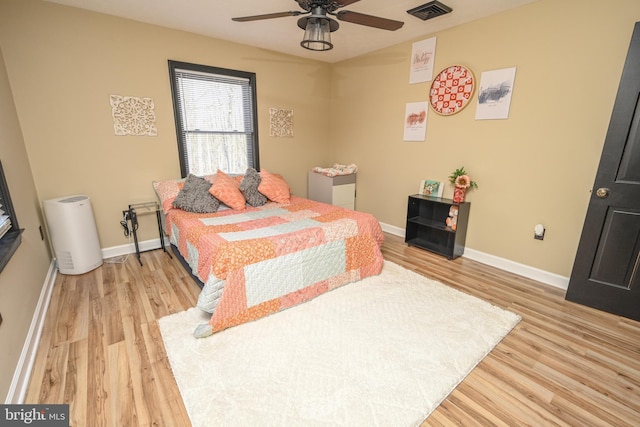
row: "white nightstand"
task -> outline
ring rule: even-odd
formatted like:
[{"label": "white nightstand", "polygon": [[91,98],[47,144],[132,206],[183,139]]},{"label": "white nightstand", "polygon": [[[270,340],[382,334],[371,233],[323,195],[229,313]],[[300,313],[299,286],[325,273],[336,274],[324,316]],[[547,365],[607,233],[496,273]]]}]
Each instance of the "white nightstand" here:
[{"label": "white nightstand", "polygon": [[356,185],[356,174],[340,175],[332,177],[311,171],[308,174],[308,198],[317,201],[340,206],[351,209],[355,209]]}]

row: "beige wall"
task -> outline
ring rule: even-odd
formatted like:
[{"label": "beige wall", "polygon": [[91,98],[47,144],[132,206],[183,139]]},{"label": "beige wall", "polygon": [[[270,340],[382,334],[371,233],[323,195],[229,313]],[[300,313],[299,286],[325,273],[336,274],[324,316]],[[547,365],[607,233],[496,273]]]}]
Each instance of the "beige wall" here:
[{"label": "beige wall", "polygon": [[5,396],[10,386],[34,312],[50,263],[49,256],[45,242],[41,240],[38,228],[41,223],[39,203],[18,119],[16,113],[3,59],[0,48],[0,156],[20,228],[25,230],[22,236],[22,243],[0,274],[0,313],[4,321],[0,326],[0,396]]},{"label": "beige wall", "polygon": [[[40,200],[73,194],[87,194],[91,199],[103,248],[127,244],[119,222],[128,204],[155,199],[151,184],[153,180],[178,178],[180,173],[167,63],[169,59],[253,72],[257,74],[259,137],[261,167],[283,174],[297,195],[306,196],[306,171],[326,159],[329,130],[323,118],[329,109],[330,65],[114,17],[35,0],[1,0],[0,5],[0,36],[8,72]],[[109,94],[153,98],[158,132],[158,137],[114,136]],[[269,138],[269,107],[285,108],[294,110],[294,138]],[[141,223],[140,239],[157,238],[157,227],[152,223]]]},{"label": "beige wall", "polygon": [[[412,42],[403,44],[338,64],[333,69],[331,141],[335,160],[359,164],[357,208],[375,213],[381,222],[404,228],[408,195],[416,192],[421,178],[445,180],[454,169],[463,165],[480,187],[468,193],[471,209],[467,241],[469,248],[564,276],[570,275],[593,182],[634,24],[640,20],[640,3],[636,0],[618,0],[607,2],[607,10],[586,6],[582,0],[541,0],[533,4],[436,34],[435,72],[455,63],[470,67],[479,81],[482,71],[517,67],[509,120],[475,120],[477,92],[469,106],[457,115],[445,117],[429,111],[426,142],[403,142],[403,119],[406,102],[427,101],[430,83],[408,85]],[[538,222],[547,226],[544,241],[533,240],[533,228]],[[447,183],[445,195],[451,197],[453,187]]]}]

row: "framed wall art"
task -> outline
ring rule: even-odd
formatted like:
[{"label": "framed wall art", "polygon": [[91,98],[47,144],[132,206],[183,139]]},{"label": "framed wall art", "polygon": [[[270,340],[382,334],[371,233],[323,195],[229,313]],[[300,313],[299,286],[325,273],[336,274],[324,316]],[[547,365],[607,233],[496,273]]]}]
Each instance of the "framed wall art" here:
[{"label": "framed wall art", "polygon": [[269,135],[273,137],[286,137],[293,138],[293,110],[277,108],[269,108],[270,120],[270,131]]},{"label": "framed wall art", "polygon": [[110,104],[112,108],[112,115],[115,135],[122,136],[126,135],[143,136],[157,136],[156,118],[154,108],[154,102],[152,98],[142,98],[130,96],[110,95]]},{"label": "framed wall art", "polygon": [[451,115],[457,113],[467,106],[473,95],[475,88],[475,78],[471,70],[461,65],[452,65],[439,72],[434,79],[431,86],[429,95],[430,105],[435,112],[441,115]]},{"label": "framed wall art", "polygon": [[510,106],[516,71],[516,67],[483,72],[481,76],[477,100],[476,120],[499,119],[507,119],[509,115]]},{"label": "framed wall art", "polygon": [[427,102],[417,102],[413,103],[407,103],[405,108],[404,141],[424,141],[426,136],[427,116],[427,111],[428,109]]},{"label": "framed wall art", "polygon": [[433,66],[435,58],[436,38],[434,37],[419,42],[413,43],[411,57],[411,66],[409,83],[412,84],[431,81],[433,77]]}]

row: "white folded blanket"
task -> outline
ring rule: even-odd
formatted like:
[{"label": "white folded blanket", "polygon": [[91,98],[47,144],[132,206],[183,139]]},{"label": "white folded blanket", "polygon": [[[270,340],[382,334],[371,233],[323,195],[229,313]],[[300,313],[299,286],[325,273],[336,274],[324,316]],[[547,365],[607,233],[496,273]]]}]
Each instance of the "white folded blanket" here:
[{"label": "white folded blanket", "polygon": [[313,167],[313,172],[319,173],[331,177],[341,175],[346,175],[353,174],[357,173],[358,169],[355,164],[344,165],[340,164],[334,164],[331,168]]}]

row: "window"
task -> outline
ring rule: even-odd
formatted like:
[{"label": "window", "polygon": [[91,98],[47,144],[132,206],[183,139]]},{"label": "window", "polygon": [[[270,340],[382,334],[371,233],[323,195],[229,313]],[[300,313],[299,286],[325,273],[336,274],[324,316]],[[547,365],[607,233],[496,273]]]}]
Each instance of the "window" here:
[{"label": "window", "polygon": [[169,67],[181,169],[181,173],[184,178],[190,173],[200,176],[214,173],[219,169],[227,173],[236,174],[244,173],[249,166],[259,170],[256,102],[256,81],[254,73],[238,71],[173,61],[169,61]]},{"label": "window", "polygon": [[0,165],[0,271],[2,271],[18,247],[21,243],[21,236],[22,230],[20,230],[10,196],[1,162]]}]

